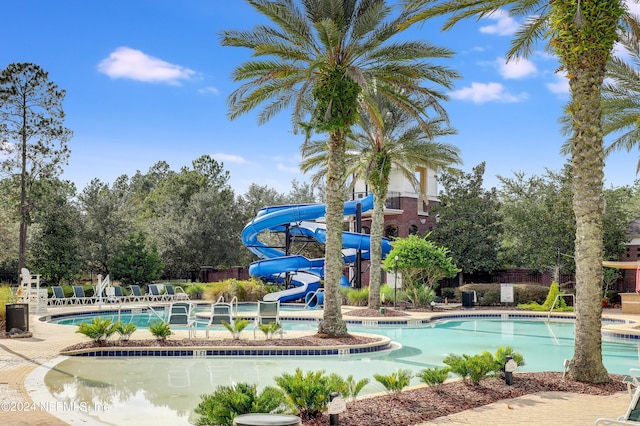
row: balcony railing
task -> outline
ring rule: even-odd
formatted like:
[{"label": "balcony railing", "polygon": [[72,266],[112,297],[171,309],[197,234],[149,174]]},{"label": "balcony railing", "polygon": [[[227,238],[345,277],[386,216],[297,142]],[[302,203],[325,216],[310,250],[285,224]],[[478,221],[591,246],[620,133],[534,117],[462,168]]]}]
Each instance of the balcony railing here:
[{"label": "balcony railing", "polygon": [[[400,192],[388,192],[385,201],[385,208],[390,209],[395,209],[400,210]],[[353,192],[349,193],[347,201],[351,201],[360,199],[364,198],[370,194],[370,192]]]}]

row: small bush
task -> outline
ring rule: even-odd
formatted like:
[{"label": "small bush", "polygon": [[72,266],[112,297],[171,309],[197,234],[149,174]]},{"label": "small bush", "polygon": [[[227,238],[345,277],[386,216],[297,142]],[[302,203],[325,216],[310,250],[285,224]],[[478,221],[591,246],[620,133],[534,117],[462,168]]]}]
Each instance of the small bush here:
[{"label": "small bush", "polygon": [[442,299],[446,299],[449,302],[454,302],[458,300],[455,288],[447,287],[446,288],[442,288],[441,287],[440,292]]},{"label": "small bush", "polygon": [[[461,301],[461,291],[475,291],[477,298],[477,304],[483,306],[496,306],[501,304],[500,299],[501,284],[497,283],[486,283],[482,284],[467,284],[460,287],[456,288],[456,299]],[[514,304],[533,302],[543,303],[549,291],[549,287],[537,284],[532,284],[523,283],[519,284],[514,284]]]},{"label": "small bush", "polygon": [[101,317],[95,317],[91,323],[81,323],[75,332],[83,334],[92,339],[97,344],[102,346],[111,335],[117,331],[117,324],[115,324],[108,318],[104,319]]},{"label": "small bush", "polygon": [[212,394],[201,396],[201,401],[194,411],[201,416],[196,421],[197,426],[232,426],[234,418],[239,415],[253,413],[285,413],[289,412],[283,392],[275,387],[267,386],[258,394],[256,385],[240,383],[234,386],[218,386]]},{"label": "small bush", "polygon": [[171,334],[171,330],[170,326],[167,322],[163,321],[154,321],[149,324],[149,329],[152,334],[157,340],[161,342],[165,341],[167,337]]},{"label": "small bush", "polygon": [[348,399],[355,400],[355,399],[361,391],[370,381],[368,378],[364,378],[358,381],[355,380],[352,375],[349,375],[346,380],[347,390],[343,396]]},{"label": "small bush", "polygon": [[543,304],[541,306],[538,302],[533,302],[524,304],[520,304],[517,306],[524,309],[528,309],[536,311],[550,311],[553,304],[553,311],[560,312],[573,311],[573,307],[567,305],[564,297],[559,297],[556,303],[556,297],[561,294],[564,294],[564,292],[559,290],[559,286],[557,282],[553,282],[549,288],[547,296]]},{"label": "small bush", "polygon": [[240,334],[251,322],[247,320],[239,317],[238,316],[232,325],[222,319],[221,323],[226,329],[232,333],[234,340],[239,340]]},{"label": "small bush", "polygon": [[394,291],[393,287],[387,284],[381,286],[381,302],[388,304],[393,304],[394,298],[395,297],[396,302],[404,302],[408,301],[405,291],[399,288]]},{"label": "small bush", "polygon": [[119,321],[115,323],[116,328],[116,332],[120,335],[120,340],[125,341],[129,341],[130,337],[137,329],[136,325],[132,323],[123,323]]},{"label": "small bush", "polygon": [[369,292],[369,288],[355,289],[356,288],[341,287],[340,289],[342,296],[344,304],[355,306],[365,306],[368,304]]},{"label": "small bush", "polygon": [[184,288],[185,294],[186,292],[190,299],[195,300],[199,300],[203,299],[205,288],[206,287],[202,284],[190,284]]},{"label": "small bush", "polygon": [[460,356],[458,355],[451,354],[442,361],[449,366],[451,371],[452,372],[462,377],[464,381],[470,379],[473,384],[477,386],[480,382],[494,372],[495,366],[493,355],[486,351],[481,354],[471,356],[466,354]]},{"label": "small bush", "polygon": [[501,375],[504,373],[504,367],[506,363],[506,359],[508,355],[520,366],[525,365],[525,363],[523,355],[517,352],[514,352],[513,348],[509,346],[500,346],[497,350],[494,355],[494,372]]},{"label": "small bush", "polygon": [[277,322],[270,322],[270,323],[263,324],[265,323],[258,324],[258,328],[265,334],[267,340],[271,340],[272,339],[274,334],[280,331],[282,328],[281,324]]},{"label": "small bush", "polygon": [[317,417],[319,413],[324,410],[329,402],[329,396],[331,392],[339,392],[343,394],[348,390],[347,386],[343,379],[338,375],[334,374],[327,376],[322,370],[313,372],[311,371],[303,373],[301,369],[297,368],[294,374],[284,373],[280,376],[274,379],[277,385],[282,389],[286,396],[287,400],[297,411],[300,417],[304,419],[312,419]]},{"label": "small bush", "polygon": [[374,374],[374,379],[383,385],[388,392],[393,395],[400,393],[404,388],[408,386],[413,375],[410,370],[399,369],[399,370],[388,375]]},{"label": "small bush", "polygon": [[207,284],[204,290],[204,298],[207,300],[215,301],[222,296],[226,301],[230,301],[233,297],[237,297],[239,302],[255,301],[262,300],[264,295],[281,289],[273,286],[265,285],[260,281],[255,279],[245,280],[229,279],[221,282],[211,283]]},{"label": "small bush", "polygon": [[405,290],[406,296],[411,303],[415,307],[424,307],[429,306],[430,302],[435,299],[435,294],[432,288],[420,285],[410,287]]},{"label": "small bush", "polygon": [[0,328],[4,329],[6,321],[6,304],[11,302],[10,297],[11,299],[11,294],[10,287],[6,285],[2,285],[0,288]]},{"label": "small bush", "polygon": [[422,370],[415,376],[423,383],[431,387],[436,387],[436,390],[449,378],[450,368],[433,367],[435,368],[425,369]]}]

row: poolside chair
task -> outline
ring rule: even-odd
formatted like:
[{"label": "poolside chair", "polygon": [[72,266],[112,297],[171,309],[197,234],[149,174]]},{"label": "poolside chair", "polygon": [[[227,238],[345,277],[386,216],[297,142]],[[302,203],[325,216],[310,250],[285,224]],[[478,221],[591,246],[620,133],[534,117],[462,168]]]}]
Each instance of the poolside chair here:
[{"label": "poolside chair", "polygon": [[634,396],[633,395],[633,388],[638,388],[640,385],[640,369],[633,368],[629,370],[629,375],[624,376],[623,383],[626,383],[627,387],[630,397]]},{"label": "poolside chair", "polygon": [[[254,332],[254,340],[256,337],[256,329],[258,329],[260,324],[267,324],[275,322],[280,323],[279,315],[280,301],[258,301],[258,312],[255,321],[253,330]],[[282,339],[283,336],[283,331],[281,327],[278,331]]]},{"label": "poolside chair", "polygon": [[72,286],[73,290],[74,293],[72,298],[72,302],[76,304],[82,304],[93,303],[94,299],[93,297],[86,296],[86,295],[82,286]]},{"label": "poolside chair", "polygon": [[162,294],[161,293],[159,288],[158,285],[154,284],[150,284],[146,287],[148,287],[148,300],[151,301],[167,301],[167,298]]},{"label": "poolside chair", "polygon": [[616,419],[602,418],[597,419],[594,426],[626,425],[633,425],[640,426],[640,406],[639,402],[640,398],[640,387],[636,387],[636,389],[634,393],[626,413]]},{"label": "poolside chair", "polygon": [[148,295],[143,294],[141,289],[139,285],[130,285],[130,293],[129,300],[135,302],[142,302],[147,301],[149,300],[147,296]]},{"label": "poolside chair", "polygon": [[125,295],[122,287],[118,286],[112,286],[114,293],[115,302],[118,303],[123,303],[129,301],[129,296]]},{"label": "poolside chair", "polygon": [[65,296],[62,286],[52,286],[52,296],[49,300],[49,304],[58,306],[65,305],[68,303],[72,303],[72,299]]},{"label": "poolside chair", "polygon": [[186,292],[179,286],[174,287],[173,285],[167,284],[165,286],[166,294],[173,300],[190,300],[190,298]]},{"label": "poolside chair", "polygon": [[189,338],[195,337],[195,333],[196,323],[193,314],[192,304],[189,302],[175,302],[170,305],[167,321],[168,325],[183,326],[188,328]]},{"label": "poolside chair", "polygon": [[222,320],[233,326],[234,320],[232,314],[232,307],[230,303],[218,302],[213,304],[212,303],[210,318],[205,330],[206,330],[206,337],[209,338],[209,331],[211,327],[219,326],[222,325]]}]

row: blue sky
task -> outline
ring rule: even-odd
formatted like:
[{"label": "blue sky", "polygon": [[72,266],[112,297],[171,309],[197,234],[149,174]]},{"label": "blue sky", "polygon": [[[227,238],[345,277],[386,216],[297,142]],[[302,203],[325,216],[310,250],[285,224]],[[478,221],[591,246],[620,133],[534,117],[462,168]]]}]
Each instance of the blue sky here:
[{"label": "blue sky", "polygon": [[[220,46],[220,31],[227,29],[251,29],[261,17],[243,0],[113,0],[107,1],[23,0],[4,3],[0,55],[2,69],[12,62],[33,62],[49,72],[49,78],[68,92],[63,106],[67,115],[66,124],[75,134],[70,142],[71,156],[62,178],[74,181],[80,192],[93,177],[111,184],[121,174],[133,175],[138,169],[144,173],[156,162],[164,159],[175,171],[206,153],[224,164],[237,195],[243,194],[252,182],[288,192],[291,180],[308,181],[308,177],[298,172],[300,136],[292,134],[288,112],[283,112],[265,125],[258,126],[255,113],[228,121],[226,98],[239,85],[230,79],[233,68],[249,58],[249,50]],[[557,120],[568,97],[567,79],[556,73],[558,62],[541,48],[527,60],[505,64],[504,56],[518,22],[502,13],[476,22],[465,22],[442,34],[439,23],[427,23],[406,33],[408,38],[423,38],[457,52],[453,59],[442,62],[462,74],[444,105],[458,134],[441,140],[460,147],[465,172],[485,160],[485,186],[497,186],[496,174],[512,178],[514,171],[539,176],[547,168],[558,171],[567,160],[558,152],[563,141]],[[605,167],[605,186],[632,185],[636,177],[637,152],[612,154]]]}]

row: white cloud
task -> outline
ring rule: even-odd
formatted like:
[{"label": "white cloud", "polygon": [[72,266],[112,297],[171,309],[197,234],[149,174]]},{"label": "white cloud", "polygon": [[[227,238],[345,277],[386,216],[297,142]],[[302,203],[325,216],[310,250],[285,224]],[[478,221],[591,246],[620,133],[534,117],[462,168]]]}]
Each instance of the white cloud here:
[{"label": "white cloud", "polygon": [[636,3],[636,2],[631,0],[627,0],[626,3],[626,5],[630,13],[636,15],[640,15],[640,4]]},{"label": "white cloud", "polygon": [[175,85],[179,85],[181,80],[186,80],[192,78],[196,73],[192,70],[178,65],[172,64],[157,58],[150,56],[139,50],[133,49],[126,47],[119,47],[111,53],[108,58],[102,60],[98,65],[98,70],[112,78],[122,78],[151,83],[165,83]]},{"label": "white cloud", "polygon": [[568,78],[567,80],[566,75],[563,71],[563,73],[556,73],[554,76],[554,81],[546,84],[547,89],[551,92],[555,94],[568,94],[570,91]]},{"label": "white cloud", "polygon": [[213,86],[207,86],[207,87],[199,89],[198,92],[201,94],[210,94],[219,95],[220,93],[219,89],[217,87]]},{"label": "white cloud", "polygon": [[496,62],[500,74],[506,79],[517,79],[526,77],[537,73],[537,69],[533,62],[527,59],[521,58],[516,58],[506,62],[506,58],[497,58]]},{"label": "white cloud", "polygon": [[279,162],[276,166],[276,168],[278,171],[290,173],[300,173],[300,169],[297,167],[285,166],[284,164],[280,163]]},{"label": "white cloud", "polygon": [[248,164],[249,162],[244,158],[243,157],[231,154],[219,153],[215,153],[211,154],[211,156],[215,160],[229,163],[244,164]]},{"label": "white cloud", "polygon": [[498,83],[481,83],[473,82],[470,87],[466,87],[459,90],[454,91],[450,93],[451,97],[455,99],[468,100],[474,103],[479,104],[490,102],[503,102],[510,103],[523,101],[529,97],[525,92],[518,95],[514,95],[508,92],[502,84]]},{"label": "white cloud", "polygon": [[485,19],[496,21],[496,23],[492,25],[480,26],[480,32],[488,34],[494,34],[504,36],[506,36],[514,34],[518,28],[518,24],[506,11],[502,10],[498,10],[485,17]]}]

